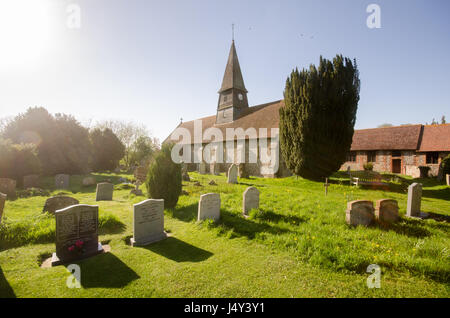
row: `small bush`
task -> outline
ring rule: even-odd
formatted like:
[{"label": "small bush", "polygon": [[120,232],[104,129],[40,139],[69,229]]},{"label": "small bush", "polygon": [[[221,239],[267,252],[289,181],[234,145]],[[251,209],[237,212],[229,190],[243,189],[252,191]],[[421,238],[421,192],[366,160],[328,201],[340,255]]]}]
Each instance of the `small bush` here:
[{"label": "small bush", "polygon": [[419,167],[420,174],[420,178],[424,178],[428,177],[428,173],[430,169],[430,167],[428,166],[419,166],[418,169]]},{"label": "small bush", "polygon": [[372,171],[373,169],[373,163],[369,162],[368,162],[364,164],[363,167],[365,171]]},{"label": "small bush", "polygon": [[177,164],[172,161],[171,152],[173,145],[169,144],[165,144],[155,157],[149,169],[146,182],[149,197],[156,199],[164,199],[164,204],[166,208],[174,208],[176,205],[182,189],[181,168],[181,164]]},{"label": "small bush", "polygon": [[450,174],[450,154],[444,158],[441,163],[442,168],[444,177],[445,177],[446,174]]}]

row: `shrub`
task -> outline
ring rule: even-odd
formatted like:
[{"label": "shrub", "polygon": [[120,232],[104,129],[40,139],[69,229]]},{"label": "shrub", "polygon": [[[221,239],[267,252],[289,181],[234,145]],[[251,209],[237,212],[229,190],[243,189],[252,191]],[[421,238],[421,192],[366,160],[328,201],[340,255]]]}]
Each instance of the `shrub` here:
[{"label": "shrub", "polygon": [[419,166],[418,169],[419,167],[420,174],[420,178],[424,178],[428,177],[428,173],[430,169],[430,167],[428,166]]},{"label": "shrub", "polygon": [[156,199],[164,199],[164,205],[168,208],[174,208],[176,205],[182,189],[181,168],[181,164],[173,163],[171,156],[171,151],[174,144],[165,144],[155,157],[149,169],[146,182],[149,197]]},{"label": "shrub", "polygon": [[444,177],[445,177],[446,174],[450,174],[450,154],[443,159],[442,160],[441,164]]},{"label": "shrub", "polygon": [[373,169],[373,163],[369,162],[365,163],[363,166],[364,170],[368,171],[372,171]]}]

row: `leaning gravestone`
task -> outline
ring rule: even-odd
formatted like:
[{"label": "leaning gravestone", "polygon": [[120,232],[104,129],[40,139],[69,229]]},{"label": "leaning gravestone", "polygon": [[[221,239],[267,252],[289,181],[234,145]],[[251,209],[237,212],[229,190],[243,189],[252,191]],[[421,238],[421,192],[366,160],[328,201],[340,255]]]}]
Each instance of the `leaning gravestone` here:
[{"label": "leaning gravestone", "polygon": [[113,195],[114,185],[111,183],[106,182],[102,183],[98,183],[97,185],[96,196],[96,201],[111,201],[113,197]]},{"label": "leaning gravestone", "polygon": [[381,199],[376,202],[375,212],[375,216],[379,221],[391,223],[398,221],[399,217],[399,213],[398,212],[399,210],[397,201],[392,199]]},{"label": "leaning gravestone", "polygon": [[67,189],[69,188],[70,176],[66,174],[59,174],[55,176],[55,185],[56,189]]},{"label": "leaning gravestone", "polygon": [[258,209],[259,207],[259,192],[257,188],[253,187],[248,187],[243,194],[243,214],[247,216],[249,211],[252,209]]},{"label": "leaning gravestone", "polygon": [[237,165],[233,164],[232,164],[229,169],[228,172],[228,181],[226,182],[236,184],[237,182],[238,169]]},{"label": "leaning gravestone", "polygon": [[9,197],[11,198],[15,198],[16,196],[16,181],[12,179],[6,178],[0,178],[0,192],[1,192],[5,194]]},{"label": "leaning gravestone", "polygon": [[0,225],[2,221],[3,210],[4,210],[5,203],[7,196],[6,194],[0,193]]},{"label": "leaning gravestone", "polygon": [[23,177],[23,187],[24,189],[33,188],[38,188],[39,186],[39,175],[28,175]]},{"label": "leaning gravestone", "polygon": [[425,217],[426,215],[425,213],[421,213],[420,211],[421,207],[422,185],[423,184],[417,183],[412,183],[408,188],[407,208],[406,215],[408,217]]},{"label": "leaning gravestone", "polygon": [[207,219],[211,219],[217,222],[220,218],[220,195],[217,193],[209,193],[200,196],[200,200],[198,206],[198,221]]},{"label": "leaning gravestone", "polygon": [[356,226],[357,225],[369,226],[374,220],[374,210],[372,201],[360,200],[356,200],[347,203],[346,220],[347,224]]},{"label": "leaning gravestone", "polygon": [[43,212],[48,212],[52,214],[53,214],[58,210],[63,209],[70,206],[79,204],[78,200],[74,198],[66,196],[53,196],[55,197],[48,198],[45,203],[43,210]]},{"label": "leaning gravestone", "polygon": [[95,255],[104,252],[102,245],[98,241],[98,206],[84,205],[76,205],[55,211],[56,225],[56,253],[53,253],[51,264],[54,266],[69,262],[75,261]]},{"label": "leaning gravestone", "polygon": [[164,199],[149,199],[134,205],[133,220],[133,228],[134,236],[131,240],[131,246],[143,246],[166,238],[167,234],[164,230]]}]

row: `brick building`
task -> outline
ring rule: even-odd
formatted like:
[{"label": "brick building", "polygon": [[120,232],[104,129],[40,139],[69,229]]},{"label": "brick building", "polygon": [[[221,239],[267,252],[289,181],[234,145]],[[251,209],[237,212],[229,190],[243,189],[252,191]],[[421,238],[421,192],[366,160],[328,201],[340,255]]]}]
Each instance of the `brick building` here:
[{"label": "brick building", "polygon": [[420,177],[419,166],[429,166],[430,170],[429,174],[436,177],[439,173],[439,166],[443,158],[450,153],[450,124],[444,124],[440,125],[408,125],[392,127],[356,130],[354,134],[350,153],[348,155],[347,162],[343,164],[341,169],[362,170],[365,163],[372,162],[375,171],[384,172],[399,173],[416,177]]}]

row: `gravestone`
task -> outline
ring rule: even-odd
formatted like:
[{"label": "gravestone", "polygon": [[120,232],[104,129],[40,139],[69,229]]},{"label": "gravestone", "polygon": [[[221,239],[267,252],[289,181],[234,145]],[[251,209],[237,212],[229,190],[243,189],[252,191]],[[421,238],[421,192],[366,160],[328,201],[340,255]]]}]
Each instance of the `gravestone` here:
[{"label": "gravestone", "polygon": [[97,183],[96,182],[96,181],[94,177],[90,176],[83,178],[82,183],[83,186],[88,187],[86,186],[91,186]]},{"label": "gravestone", "polygon": [[393,223],[394,222],[398,221],[399,217],[399,213],[398,212],[399,210],[397,201],[392,199],[381,199],[376,202],[375,213],[375,217],[379,220],[383,222]]},{"label": "gravestone", "polygon": [[447,186],[450,186],[450,174],[446,174],[446,182]]},{"label": "gravestone", "polygon": [[210,174],[215,175],[219,175],[219,169],[218,164],[214,163],[211,163],[210,166]]},{"label": "gravestone", "polygon": [[422,184],[418,183],[412,183],[408,188],[407,208],[406,215],[408,217],[416,217],[420,218],[425,217],[428,215],[425,213],[421,213],[421,204],[422,188]]},{"label": "gravestone", "polygon": [[55,185],[56,189],[68,189],[69,187],[70,180],[70,176],[66,174],[59,174],[55,176]]},{"label": "gravestone", "polygon": [[237,165],[233,164],[232,164],[228,170],[228,183],[236,184],[237,183],[237,179],[238,169]]},{"label": "gravestone", "polygon": [[55,197],[48,198],[45,203],[43,210],[43,212],[48,212],[52,214],[53,214],[58,210],[63,209],[70,206],[79,204],[78,200],[74,198],[66,196],[53,196]]},{"label": "gravestone", "polygon": [[37,188],[40,186],[39,181],[39,175],[28,175],[23,177],[23,187],[24,189],[33,188]]},{"label": "gravestone", "polygon": [[253,187],[248,187],[243,194],[243,214],[248,216],[248,212],[252,209],[259,209],[259,192],[257,188]]},{"label": "gravestone", "polygon": [[206,164],[205,162],[201,162],[200,164],[199,162],[199,173],[202,174],[206,174]]},{"label": "gravestone", "polygon": [[374,210],[372,201],[360,200],[356,200],[347,203],[346,220],[347,224],[355,226],[358,225],[369,226],[374,220]]},{"label": "gravestone", "polygon": [[136,181],[135,186],[135,188],[130,191],[130,194],[133,194],[137,196],[142,196],[143,194],[141,189],[139,189],[139,187],[141,183],[138,181]]},{"label": "gravestone", "polygon": [[16,181],[12,179],[6,178],[0,178],[0,192],[4,193],[5,194],[10,198],[15,198],[16,196]]},{"label": "gravestone", "polygon": [[2,221],[3,212],[7,195],[3,193],[0,193],[0,225]]},{"label": "gravestone", "polygon": [[52,266],[75,261],[82,259],[104,252],[102,245],[98,241],[98,206],[84,205],[74,205],[63,209],[55,211],[56,225],[56,253],[53,253],[51,262]]},{"label": "gravestone", "polygon": [[146,179],[148,170],[147,169],[145,166],[139,166],[135,169],[134,174],[134,176],[136,180],[142,182],[140,183],[144,183]]},{"label": "gravestone", "polygon": [[204,194],[200,196],[200,200],[198,206],[198,221],[207,219],[211,219],[217,222],[220,218],[220,194],[216,193],[207,193],[209,194]]},{"label": "gravestone", "polygon": [[131,246],[143,246],[166,238],[167,234],[164,230],[164,199],[149,199],[133,205],[134,206],[133,219],[133,230],[134,236],[131,240]]},{"label": "gravestone", "polygon": [[99,183],[97,184],[96,197],[96,201],[111,201],[113,197],[113,194],[114,186],[112,183],[104,182],[103,183]]},{"label": "gravestone", "polygon": [[182,176],[182,180],[184,181],[188,181],[189,183],[190,179],[188,172],[184,171],[186,172],[183,172]]}]

